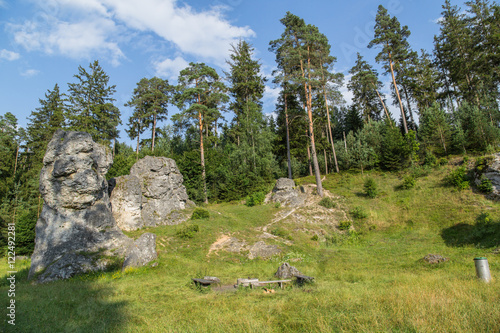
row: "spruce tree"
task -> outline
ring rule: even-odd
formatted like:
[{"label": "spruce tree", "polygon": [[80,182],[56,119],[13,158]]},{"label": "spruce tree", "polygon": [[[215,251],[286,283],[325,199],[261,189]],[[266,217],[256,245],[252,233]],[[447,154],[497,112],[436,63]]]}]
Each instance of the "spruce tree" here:
[{"label": "spruce tree", "polygon": [[109,77],[96,60],[89,65],[89,72],[81,66],[78,67],[78,74],[73,76],[77,79],[77,83],[68,83],[69,103],[66,115],[68,129],[90,133],[94,141],[107,144],[116,139],[119,133],[117,127],[121,122],[119,109],[113,105],[114,99],[112,96],[116,91],[116,85],[109,85]]}]

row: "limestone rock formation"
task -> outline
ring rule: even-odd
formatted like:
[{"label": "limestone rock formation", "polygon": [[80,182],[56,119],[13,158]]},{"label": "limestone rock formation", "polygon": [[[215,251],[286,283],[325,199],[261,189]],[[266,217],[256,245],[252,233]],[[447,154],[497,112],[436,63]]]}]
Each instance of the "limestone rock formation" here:
[{"label": "limestone rock formation", "polygon": [[299,270],[293,266],[289,265],[289,263],[285,262],[280,266],[275,274],[275,276],[281,279],[289,279],[298,274],[300,275],[301,274]]},{"label": "limestone rock formation", "polygon": [[249,259],[262,258],[269,258],[282,252],[281,251],[276,245],[269,245],[264,242],[265,241],[260,241],[256,243],[249,249],[249,253],[248,257]]},{"label": "limestone rock formation", "polygon": [[[492,193],[490,194],[491,198],[496,200],[500,199],[500,153],[493,154],[493,159],[487,164],[482,173],[482,174],[491,181],[493,189]],[[479,185],[481,181],[480,176],[475,179],[477,185]]]},{"label": "limestone rock formation", "polygon": [[133,240],[124,235],[117,226],[112,214],[108,194],[108,184],[104,176],[112,164],[112,154],[102,146],[94,142],[89,134],[81,132],[67,132],[58,130],[48,145],[40,178],[40,191],[45,203],[36,226],[35,248],[31,260],[29,278],[36,278],[38,283],[67,278],[79,273],[105,269],[118,264],[124,258],[134,245]]},{"label": "limestone rock formation", "polygon": [[273,202],[278,202],[286,206],[296,207],[304,204],[306,196],[300,189],[295,189],[295,182],[291,179],[285,178],[281,178],[277,180],[277,181],[275,186],[272,191],[270,199]]},{"label": "limestone rock formation", "polygon": [[157,259],[156,244],[156,235],[151,233],[145,233],[138,238],[134,243],[131,250],[128,254],[123,264],[123,269],[130,267],[138,267],[143,266],[153,260]]},{"label": "limestone rock formation", "polygon": [[111,188],[110,195],[113,214],[119,226],[124,230],[135,230],[140,228],[168,224],[168,225],[177,224],[187,219],[188,217],[178,212],[193,204],[189,199],[183,183],[183,177],[174,160],[163,157],[147,156],[134,164],[130,171],[130,175],[118,177],[110,181]]}]

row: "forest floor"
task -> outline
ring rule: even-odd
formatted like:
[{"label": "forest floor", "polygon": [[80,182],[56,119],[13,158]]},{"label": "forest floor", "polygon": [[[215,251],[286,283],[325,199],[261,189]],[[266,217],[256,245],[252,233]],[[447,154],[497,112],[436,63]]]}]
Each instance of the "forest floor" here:
[{"label": "forest floor", "polygon": [[[416,177],[415,187],[405,190],[400,186],[408,172],[390,173],[371,171],[362,174],[355,172],[327,175],[322,185],[330,192],[335,205],[329,209],[317,205],[317,197],[304,207],[293,210],[273,204],[248,207],[239,203],[212,204],[205,207],[210,213],[210,219],[191,221],[181,225],[152,228],[126,234],[135,238],[146,231],[157,234],[158,266],[90,274],[42,285],[35,285],[26,280],[29,261],[17,262],[16,309],[16,327],[8,325],[4,314],[0,328],[7,332],[499,332],[500,326],[500,204],[471,189],[460,191],[446,185],[444,179],[456,165],[450,164],[436,168],[411,170]],[[274,274],[282,262],[288,262],[306,275],[313,276],[315,282],[301,287],[294,285],[265,294],[262,289],[239,288],[234,292],[212,288],[194,288],[190,278],[209,276],[219,277],[223,285],[235,284],[237,278],[275,279]],[[248,246],[261,240],[282,249],[281,253],[266,259],[248,259]],[[487,256],[493,279],[489,284],[477,281],[473,258]],[[364,195],[363,184],[369,176],[375,180],[379,193],[373,200]],[[200,230],[190,238],[180,238],[177,233],[192,224],[197,224]],[[445,262],[432,265],[422,260],[427,254],[439,254],[449,259]],[[234,246],[238,251],[229,252],[221,244],[235,238]],[[6,295],[8,290],[6,278],[1,277],[0,294]],[[313,176],[296,180],[298,185],[313,184]],[[6,310],[7,297],[0,297],[0,306]],[[0,272],[7,271],[7,263],[1,260]],[[339,230],[340,224],[347,225],[352,224],[348,230]]]}]

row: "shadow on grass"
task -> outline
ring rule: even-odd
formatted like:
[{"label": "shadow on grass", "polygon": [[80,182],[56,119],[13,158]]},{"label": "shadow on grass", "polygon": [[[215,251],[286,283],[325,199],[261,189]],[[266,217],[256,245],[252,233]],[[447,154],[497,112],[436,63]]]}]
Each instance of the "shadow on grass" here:
[{"label": "shadow on grass", "polygon": [[[2,310],[3,317],[0,323],[0,332],[119,332],[125,330],[128,318],[126,311],[128,301],[112,299],[119,294],[107,283],[100,283],[94,277],[79,276],[69,280],[59,281],[43,284],[35,284],[27,280],[28,268],[24,268],[16,273],[15,296],[2,298],[0,305],[3,309],[7,307],[11,299],[15,299],[15,326],[8,323],[11,318],[5,316],[6,312]],[[3,275],[1,280],[0,293],[7,295],[9,288],[5,283],[7,275]]]},{"label": "shadow on grass", "polygon": [[492,221],[487,214],[482,213],[478,217],[475,224],[458,223],[458,224],[442,230],[441,235],[447,246],[458,247],[472,245],[483,248],[495,247],[500,245],[500,221]]}]

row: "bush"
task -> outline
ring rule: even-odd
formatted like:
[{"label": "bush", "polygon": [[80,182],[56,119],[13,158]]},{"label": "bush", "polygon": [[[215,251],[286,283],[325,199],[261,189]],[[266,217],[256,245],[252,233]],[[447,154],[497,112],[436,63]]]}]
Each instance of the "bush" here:
[{"label": "bush", "polygon": [[416,184],[416,180],[413,175],[407,175],[404,179],[403,181],[402,188],[407,190],[413,188]]},{"label": "bush", "polygon": [[480,183],[478,186],[479,191],[480,191],[483,193],[491,193],[493,190],[493,188],[491,180],[486,177],[487,176],[481,175],[480,182]]},{"label": "bush", "polygon": [[467,175],[467,170],[466,168],[463,164],[462,166],[454,170],[448,175],[446,179],[447,183],[455,187],[460,190],[464,190],[469,188],[470,186]]},{"label": "bush", "polygon": [[210,214],[209,213],[208,211],[202,208],[195,208],[192,214],[191,218],[192,220],[201,219],[208,219]]},{"label": "bush", "polygon": [[263,203],[265,199],[265,193],[263,192],[256,192],[246,197],[246,206],[251,207],[257,205],[259,205]]},{"label": "bush", "polygon": [[284,239],[292,240],[292,238],[288,232],[288,231],[282,228],[277,227],[277,228],[272,229],[270,233],[275,236],[280,237]]},{"label": "bush", "polygon": [[436,166],[437,164],[437,159],[435,155],[428,151],[427,151],[424,158],[424,165],[432,166]]},{"label": "bush", "polygon": [[199,232],[199,226],[195,224],[191,225],[188,225],[183,227],[181,230],[177,231],[176,235],[180,238],[183,239],[190,239],[194,237],[197,232]]},{"label": "bush", "polygon": [[374,198],[376,197],[378,193],[377,186],[373,178],[369,178],[365,181],[364,186],[365,194],[370,198]]},{"label": "bush", "polygon": [[328,209],[335,208],[336,208],[336,204],[332,199],[328,197],[324,197],[318,204]]},{"label": "bush", "polygon": [[317,236],[316,234],[312,236],[311,239],[313,241],[318,241],[319,239],[318,234]]},{"label": "bush", "polygon": [[339,224],[338,229],[341,230],[349,230],[352,224],[351,221],[341,221]]},{"label": "bush", "polygon": [[360,206],[356,206],[358,207],[355,207],[351,210],[349,212],[352,217],[358,219],[363,219],[368,217],[368,213]]}]

